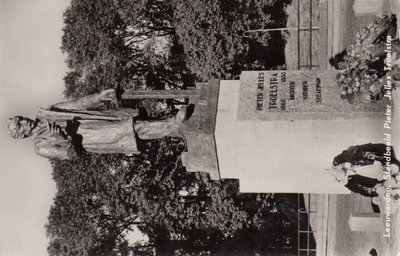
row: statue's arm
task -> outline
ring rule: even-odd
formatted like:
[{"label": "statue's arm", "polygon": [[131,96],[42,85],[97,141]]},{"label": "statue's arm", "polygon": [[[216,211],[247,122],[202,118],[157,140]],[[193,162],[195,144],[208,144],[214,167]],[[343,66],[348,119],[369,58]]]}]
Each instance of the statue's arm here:
[{"label": "statue's arm", "polygon": [[109,89],[101,92],[100,93],[87,96],[77,99],[78,100],[69,101],[58,103],[52,106],[53,107],[60,109],[68,110],[97,109],[104,105],[104,103],[109,102],[110,102],[116,107],[118,107],[118,103],[116,95],[114,89]]},{"label": "statue's arm", "polygon": [[39,155],[47,158],[64,160],[69,159],[76,155],[76,152],[71,141],[67,139],[60,135],[53,135],[49,137],[37,139],[35,146],[35,152]]}]

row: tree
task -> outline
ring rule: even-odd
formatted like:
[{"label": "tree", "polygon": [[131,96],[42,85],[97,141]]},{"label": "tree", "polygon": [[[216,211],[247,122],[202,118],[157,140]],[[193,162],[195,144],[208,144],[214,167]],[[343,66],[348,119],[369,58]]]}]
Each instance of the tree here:
[{"label": "tree", "polygon": [[281,197],[269,194],[240,194],[237,180],[212,181],[206,173],[188,173],[180,162],[180,153],[186,148],[183,140],[167,138],[154,141],[144,141],[139,145],[143,153],[135,157],[128,157],[120,155],[101,155],[89,154],[71,161],[53,161],[54,172],[53,176],[57,183],[58,192],[51,210],[47,227],[48,234],[52,241],[49,248],[50,255],[59,255],[61,251],[68,255],[107,255],[111,253],[118,255],[138,248],[127,244],[123,232],[140,219],[139,229],[150,237],[149,246],[159,253],[176,254],[217,253],[222,250],[227,251],[243,250],[243,248],[253,248],[253,252],[261,252],[269,248],[293,248],[293,241],[288,243],[287,237],[294,237],[297,226],[293,219],[284,215],[292,206],[282,208]]},{"label": "tree", "polygon": [[51,239],[49,250],[50,255],[107,255],[111,252],[119,251],[124,245],[125,241],[123,233],[137,220],[137,209],[128,199],[129,194],[125,193],[123,178],[118,170],[117,164],[121,159],[116,160],[116,156],[110,156],[102,155],[97,158],[86,155],[71,161],[53,161],[53,177],[56,182],[58,191],[49,215],[46,227],[48,235]]},{"label": "tree", "polygon": [[105,88],[112,88],[118,86],[125,88],[143,88],[161,89],[170,88],[174,89],[192,85],[194,81],[193,76],[186,67],[183,51],[176,51],[179,47],[173,33],[174,29],[168,26],[168,9],[162,1],[113,1],[101,0],[97,1],[73,0],[70,7],[64,13],[64,25],[61,50],[67,54],[67,64],[71,70],[65,78],[66,86],[65,94],[69,97],[76,97],[93,93]]},{"label": "tree", "polygon": [[[230,252],[243,255],[262,252],[268,249],[284,248],[293,249],[297,226],[293,219],[293,199],[270,194],[240,194],[237,180],[212,181],[206,173],[190,173],[181,165],[180,154],[187,148],[184,140],[169,138],[152,141],[139,141],[138,146],[142,153],[134,156],[85,154],[81,157],[68,161],[53,161],[53,177],[57,184],[58,191],[46,227],[51,242],[48,248],[50,255],[128,255],[134,253],[140,255],[167,254],[188,255],[215,254]],[[62,49],[67,55],[67,63],[70,70],[65,77],[65,96],[72,98],[81,97],[107,88],[120,87],[124,88],[181,89],[194,84],[195,79],[207,80],[212,76],[220,78],[234,78],[244,69],[266,69],[281,63],[257,54],[261,50],[268,55],[278,51],[267,48],[278,44],[283,45],[281,37],[258,36],[248,39],[242,37],[244,30],[267,26],[269,21],[281,18],[273,16],[277,8],[281,10],[285,2],[253,0],[247,1],[221,0],[166,1],[160,0],[73,0],[64,15]],[[149,243],[132,245],[125,239],[125,233],[134,224],[149,237]],[[173,113],[173,107],[159,108],[159,103],[147,101],[135,105],[147,106],[148,116],[159,118]]]},{"label": "tree", "polygon": [[247,1],[225,0],[196,0],[192,1],[174,0],[174,17],[173,24],[180,42],[183,46],[189,69],[196,74],[199,79],[205,81],[212,77],[228,79],[237,78],[242,70],[267,70],[278,65],[284,64],[283,46],[284,40],[280,34],[255,34],[250,38],[244,38],[244,32],[250,29],[267,28],[271,22],[285,23],[286,18],[283,12],[283,8],[287,1],[269,1],[255,0]]}]

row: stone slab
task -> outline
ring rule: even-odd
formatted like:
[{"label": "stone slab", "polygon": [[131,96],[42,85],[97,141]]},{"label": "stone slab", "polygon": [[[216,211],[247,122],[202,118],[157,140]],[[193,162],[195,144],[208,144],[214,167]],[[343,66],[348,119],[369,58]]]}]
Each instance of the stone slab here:
[{"label": "stone slab", "polygon": [[212,180],[220,180],[217,155],[216,150],[215,139],[213,134],[186,133],[185,132],[185,137],[187,141],[187,152],[182,153],[182,164],[186,167],[187,171],[192,172],[204,172],[209,173]]},{"label": "stone slab", "polygon": [[341,98],[341,92],[336,82],[337,70],[283,70],[281,71],[248,71],[242,72],[240,81],[241,85],[240,90],[238,120],[333,120],[363,118],[373,118],[385,112],[387,102],[383,101],[374,104],[366,103],[351,104],[346,100]]}]

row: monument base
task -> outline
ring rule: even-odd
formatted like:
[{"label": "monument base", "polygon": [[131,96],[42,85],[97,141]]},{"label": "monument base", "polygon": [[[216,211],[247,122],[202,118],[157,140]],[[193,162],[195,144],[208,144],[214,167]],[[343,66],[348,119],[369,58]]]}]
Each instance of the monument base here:
[{"label": "monument base", "polygon": [[[371,143],[382,143],[383,135],[383,119],[378,115],[374,118],[361,117],[356,119],[315,120],[311,119],[305,120],[260,120],[256,119],[246,120],[239,118],[239,102],[241,91],[240,81],[221,81],[215,134],[219,167],[221,178],[236,178],[240,180],[240,192],[275,193],[305,193],[346,194],[351,192],[342,184],[337,182],[329,172],[334,157],[350,146]],[[290,116],[296,116],[292,112]]]}]

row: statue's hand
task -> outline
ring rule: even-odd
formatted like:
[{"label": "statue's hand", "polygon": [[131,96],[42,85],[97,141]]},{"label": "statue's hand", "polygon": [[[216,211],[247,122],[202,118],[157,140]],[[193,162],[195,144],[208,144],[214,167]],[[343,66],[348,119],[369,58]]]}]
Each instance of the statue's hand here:
[{"label": "statue's hand", "polygon": [[51,135],[59,135],[64,136],[64,132],[60,129],[62,128],[54,122],[50,123],[51,122],[47,122],[47,126],[49,131],[50,131]]},{"label": "statue's hand", "polygon": [[117,107],[119,106],[115,91],[114,89],[106,89],[108,90],[104,90],[98,94],[98,100],[101,102],[107,102],[111,103],[113,107]]}]

